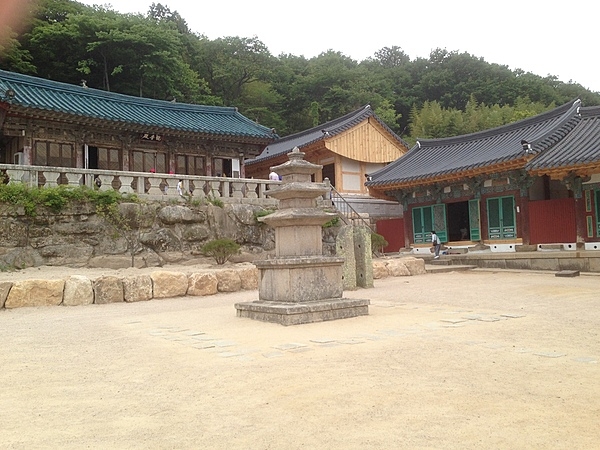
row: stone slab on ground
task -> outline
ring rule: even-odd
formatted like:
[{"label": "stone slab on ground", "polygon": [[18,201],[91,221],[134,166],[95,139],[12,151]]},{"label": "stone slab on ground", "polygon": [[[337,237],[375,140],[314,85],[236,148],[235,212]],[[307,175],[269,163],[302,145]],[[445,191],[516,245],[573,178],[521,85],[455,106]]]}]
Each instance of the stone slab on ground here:
[{"label": "stone slab on ground", "polygon": [[563,270],[556,273],[555,274],[556,277],[575,277],[580,276],[580,271],[576,270]]}]

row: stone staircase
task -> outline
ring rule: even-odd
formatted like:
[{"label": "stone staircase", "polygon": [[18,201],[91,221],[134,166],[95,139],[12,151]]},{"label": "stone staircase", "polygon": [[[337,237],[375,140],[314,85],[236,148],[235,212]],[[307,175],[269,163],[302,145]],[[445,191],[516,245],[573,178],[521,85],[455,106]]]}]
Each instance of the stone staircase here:
[{"label": "stone staircase", "polygon": [[454,264],[453,260],[447,256],[443,255],[438,259],[433,259],[433,256],[419,256],[425,260],[425,268],[428,273],[443,273],[457,271],[463,271],[472,270],[478,267],[474,265]]}]

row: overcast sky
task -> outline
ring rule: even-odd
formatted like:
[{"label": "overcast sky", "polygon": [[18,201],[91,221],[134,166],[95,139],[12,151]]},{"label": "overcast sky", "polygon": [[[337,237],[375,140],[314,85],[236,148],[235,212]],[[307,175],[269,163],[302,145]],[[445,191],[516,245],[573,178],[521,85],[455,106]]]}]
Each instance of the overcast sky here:
[{"label": "overcast sky", "polygon": [[[600,92],[600,61],[597,31],[599,23],[600,2],[589,0],[561,3],[544,0],[505,0],[501,2],[430,0],[355,2],[351,0],[308,0],[290,3],[278,0],[226,1],[166,0],[157,2],[179,12],[193,32],[201,33],[212,39],[225,36],[258,37],[275,56],[286,53],[309,58],[329,49],[340,52],[359,61],[371,56],[382,47],[400,46],[413,60],[418,57],[427,58],[432,50],[439,47],[452,51],[467,52],[488,62],[505,65],[513,70],[518,68],[541,76],[554,75],[564,82],[574,81],[589,89]],[[153,0],[77,0],[86,4],[111,5],[114,10],[124,13],[146,13]]]}]

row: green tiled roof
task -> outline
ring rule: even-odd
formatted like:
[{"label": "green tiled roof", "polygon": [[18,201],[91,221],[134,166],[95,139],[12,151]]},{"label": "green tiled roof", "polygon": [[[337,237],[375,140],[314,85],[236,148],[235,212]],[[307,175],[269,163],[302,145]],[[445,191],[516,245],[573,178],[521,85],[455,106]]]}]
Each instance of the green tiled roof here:
[{"label": "green tiled roof", "polygon": [[9,88],[16,94],[10,102],[13,106],[56,112],[80,117],[97,119],[126,124],[137,124],[151,128],[172,130],[229,137],[249,138],[269,142],[276,137],[269,128],[255,123],[238,112],[236,108],[208,106],[169,102],[125,95],[48,80],[0,70],[0,102]]}]

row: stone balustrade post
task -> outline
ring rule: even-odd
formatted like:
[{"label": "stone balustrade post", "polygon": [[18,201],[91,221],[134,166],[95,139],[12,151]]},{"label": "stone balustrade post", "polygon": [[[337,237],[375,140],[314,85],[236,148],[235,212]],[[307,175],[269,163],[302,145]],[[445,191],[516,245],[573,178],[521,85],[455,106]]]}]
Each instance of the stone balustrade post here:
[{"label": "stone balustrade post", "polygon": [[223,198],[227,198],[231,197],[230,188],[230,183],[227,179],[222,182],[222,186],[221,195]]},{"label": "stone balustrade post", "polygon": [[243,198],[244,196],[243,190],[244,186],[244,182],[231,182],[232,190],[231,197],[234,198]]},{"label": "stone balustrade post", "polygon": [[73,187],[77,187],[81,186],[81,183],[82,175],[78,173],[66,172],[65,175],[66,178],[69,186]]},{"label": "stone balustrade post", "polygon": [[110,175],[107,175],[101,174],[97,176],[100,180],[101,184],[99,187],[99,190],[104,191],[106,191],[113,190],[112,183],[114,176]]},{"label": "stone balustrade post", "polygon": [[162,181],[162,179],[157,177],[145,177],[148,182],[148,187],[147,194],[152,195],[158,196],[163,195],[163,191],[161,190],[160,185]]},{"label": "stone balustrade post", "polygon": [[25,170],[19,169],[8,169],[7,168],[6,173],[9,178],[9,184],[23,183],[23,178],[25,174]]},{"label": "stone balustrade post", "polygon": [[120,193],[127,194],[132,194],[134,193],[134,189],[132,187],[132,183],[134,178],[133,176],[119,175],[118,177],[120,181],[121,185],[119,191]]},{"label": "stone balustrade post", "polygon": [[221,185],[221,181],[209,181],[210,191],[210,196],[213,198],[220,198],[221,196],[220,190],[219,190]]},{"label": "stone balustrade post", "polygon": [[43,175],[46,181],[45,186],[46,187],[57,187],[59,183],[58,182],[61,174],[58,172],[53,171],[49,170],[43,170]]},{"label": "stone balustrade post", "polygon": [[246,187],[245,198],[254,199],[258,198],[258,195],[256,191],[257,189],[258,183],[246,182]]}]

